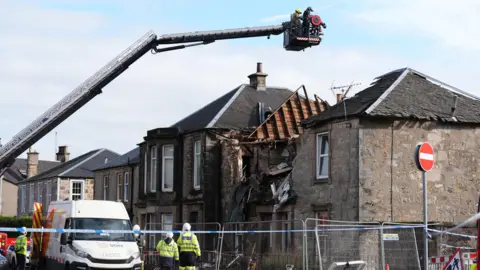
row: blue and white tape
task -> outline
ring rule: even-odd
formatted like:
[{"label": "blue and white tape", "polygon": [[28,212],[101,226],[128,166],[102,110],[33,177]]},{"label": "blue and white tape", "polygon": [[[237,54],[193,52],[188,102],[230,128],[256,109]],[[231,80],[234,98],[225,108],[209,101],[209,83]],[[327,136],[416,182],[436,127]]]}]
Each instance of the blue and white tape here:
[{"label": "blue and white tape", "polygon": [[434,235],[443,234],[452,235],[456,236],[470,238],[475,239],[478,237],[476,236],[464,234],[455,233],[447,231],[443,231],[432,229],[428,229],[426,230],[431,231],[435,233]]},{"label": "blue and white tape", "polygon": [[[251,233],[271,233],[294,232],[313,232],[317,231],[321,232],[330,231],[354,231],[377,230],[382,230],[410,228],[422,228],[424,225],[413,225],[403,226],[397,225],[399,226],[356,227],[334,228],[330,226],[327,226],[315,229],[269,230],[215,230],[191,231],[196,234],[222,234]],[[177,230],[173,230],[169,231],[165,230],[115,230],[73,229],[51,228],[26,228],[26,231],[22,228],[0,228],[0,232],[35,232],[58,233],[94,233],[98,234],[107,233],[125,233],[148,234],[157,234],[169,232],[180,233],[183,231]]]}]

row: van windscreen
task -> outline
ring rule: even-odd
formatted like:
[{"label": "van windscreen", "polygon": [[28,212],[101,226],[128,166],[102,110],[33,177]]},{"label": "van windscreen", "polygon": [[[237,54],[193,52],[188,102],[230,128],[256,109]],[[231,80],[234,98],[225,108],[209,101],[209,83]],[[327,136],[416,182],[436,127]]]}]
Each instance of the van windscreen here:
[{"label": "van windscreen", "polygon": [[[131,224],[129,220],[112,219],[92,218],[75,218],[71,220],[73,220],[72,229],[81,229],[104,230],[132,230]],[[133,233],[73,233],[73,240],[88,240],[111,241],[127,241],[131,242],[135,241]]]}]

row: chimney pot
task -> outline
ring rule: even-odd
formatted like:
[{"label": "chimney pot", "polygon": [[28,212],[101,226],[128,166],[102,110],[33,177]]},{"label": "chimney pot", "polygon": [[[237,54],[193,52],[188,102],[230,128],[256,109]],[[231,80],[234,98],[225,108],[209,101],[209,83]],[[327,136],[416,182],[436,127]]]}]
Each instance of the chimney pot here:
[{"label": "chimney pot", "polygon": [[344,98],[344,95],[340,93],[338,94],[336,94],[337,100],[337,104],[342,102]]},{"label": "chimney pot", "polygon": [[262,69],[262,64],[263,63],[259,62],[257,64],[257,73],[262,73],[263,72]]},{"label": "chimney pot", "polygon": [[56,160],[61,162],[62,163],[69,161],[69,157],[70,153],[68,151],[68,146],[59,146],[58,152],[56,154]]}]

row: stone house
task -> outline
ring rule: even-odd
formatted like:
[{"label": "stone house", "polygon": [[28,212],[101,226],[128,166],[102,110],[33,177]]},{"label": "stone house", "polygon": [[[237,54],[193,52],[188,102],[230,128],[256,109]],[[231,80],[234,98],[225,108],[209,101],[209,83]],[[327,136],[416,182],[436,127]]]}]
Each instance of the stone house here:
[{"label": "stone house", "polygon": [[124,203],[133,224],[140,224],[140,214],[134,210],[141,209],[133,206],[138,200],[138,184],[133,184],[138,182],[139,172],[140,150],[137,146],[136,148],[118,157],[113,159],[99,167],[93,170],[94,174],[94,180],[95,184],[94,191],[94,200],[102,200],[119,201]]},{"label": "stone house", "polygon": [[4,175],[0,177],[0,215],[9,216],[16,216],[18,205],[10,202],[17,202],[18,194],[18,184],[28,178],[52,168],[60,164],[58,161],[53,161],[39,160],[39,153],[30,150],[27,154],[27,159],[23,158],[17,158],[13,164],[5,171]]},{"label": "stone house", "polygon": [[[254,198],[251,185],[245,184],[249,178],[261,178],[271,172],[272,180],[289,173],[288,164],[279,170],[271,168],[288,159],[289,153],[284,151],[292,138],[298,137],[302,130],[297,123],[323,110],[328,104],[317,97],[313,100],[308,99],[305,88],[301,87],[296,91],[284,88],[268,86],[266,82],[267,74],[262,72],[262,64],[257,63],[257,72],[249,76],[250,84],[242,84],[183,119],[169,127],[149,130],[140,145],[139,206],[143,204],[145,208],[142,226],[148,229],[160,229],[169,230],[173,227],[180,230],[182,222],[189,222],[194,230],[220,230],[220,224],[227,222],[244,223],[251,216],[262,216],[262,219],[271,220],[273,204],[271,193],[266,200],[259,198],[254,213],[248,214],[245,207],[239,207],[236,199],[243,200],[249,192]],[[203,235],[199,235],[203,251],[214,250],[218,244],[217,235]],[[153,248],[155,235],[150,235],[149,247]],[[262,183],[262,187],[270,190],[269,184]],[[284,220],[292,218],[285,213]],[[300,95],[300,89],[304,90],[304,96]],[[256,191],[260,189],[257,184]]]},{"label": "stone house", "polygon": [[96,149],[70,160],[67,146],[60,146],[57,155],[57,159],[61,164],[27,179],[19,183],[18,194],[18,205],[17,216],[26,215],[30,215],[33,211],[33,202],[41,202],[43,206],[43,212],[46,214],[50,201],[65,200],[94,199],[94,175],[92,170],[109,161],[119,156],[118,154],[107,149]]},{"label": "stone house", "polygon": [[[428,173],[428,212],[429,222],[438,226],[447,226],[463,221],[476,213],[479,190],[478,178],[480,153],[480,99],[412,69],[404,68],[379,76],[369,87],[325,111],[302,122],[304,132],[297,144],[297,153],[292,170],[293,186],[299,196],[294,207],[294,215],[303,219],[311,217],[345,221],[405,223],[423,223],[422,189],[421,172],[417,169],[413,158],[416,144],[427,140],[434,147],[436,163],[434,169]],[[348,240],[355,248],[349,247],[352,252],[356,249],[356,256],[371,252],[378,252],[378,246],[367,241],[360,243],[361,234]],[[406,265],[414,256],[400,260],[401,254],[386,254],[386,263],[396,269],[414,269],[413,265]],[[324,246],[323,251],[331,258],[339,258],[341,254],[334,254],[338,247],[340,239],[328,238],[328,242],[336,247]],[[429,245],[429,256],[440,255],[440,238],[432,238]],[[419,228],[417,235],[419,254],[423,254],[422,234]],[[311,229],[320,224],[311,223],[306,226]],[[399,229],[391,232],[403,237]],[[408,237],[414,242],[413,231]],[[370,261],[370,265],[379,262]]]}]

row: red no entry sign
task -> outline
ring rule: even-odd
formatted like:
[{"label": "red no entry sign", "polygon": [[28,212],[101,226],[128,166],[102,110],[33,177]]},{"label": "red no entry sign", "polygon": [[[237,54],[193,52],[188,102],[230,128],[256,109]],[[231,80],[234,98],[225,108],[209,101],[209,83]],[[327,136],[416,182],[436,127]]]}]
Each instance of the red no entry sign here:
[{"label": "red no entry sign", "polygon": [[419,169],[423,171],[429,171],[433,168],[434,164],[434,154],[433,147],[427,142],[425,142],[418,145],[417,146],[416,154],[415,156],[415,160]]}]

